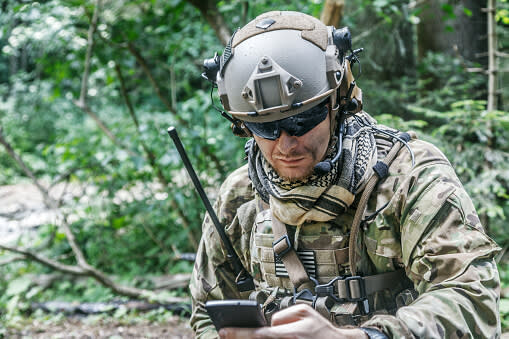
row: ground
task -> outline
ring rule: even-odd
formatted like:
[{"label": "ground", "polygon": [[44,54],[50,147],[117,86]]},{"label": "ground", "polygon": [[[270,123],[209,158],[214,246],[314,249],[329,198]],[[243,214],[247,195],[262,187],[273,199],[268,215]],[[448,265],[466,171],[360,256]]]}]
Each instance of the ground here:
[{"label": "ground", "polygon": [[104,319],[100,321],[96,321],[90,320],[90,317],[74,317],[64,318],[57,322],[53,321],[47,322],[37,320],[29,324],[21,326],[17,329],[12,328],[8,329],[5,338],[22,339],[103,339],[160,338],[174,338],[187,339],[194,338],[193,332],[188,324],[188,319],[174,316],[164,323],[162,322],[152,323],[146,320],[130,324],[122,323],[109,319]]}]

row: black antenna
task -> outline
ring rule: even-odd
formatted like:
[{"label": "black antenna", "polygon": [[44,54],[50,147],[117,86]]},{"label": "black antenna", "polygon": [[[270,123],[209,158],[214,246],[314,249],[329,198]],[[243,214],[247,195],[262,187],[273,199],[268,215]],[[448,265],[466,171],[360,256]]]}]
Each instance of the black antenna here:
[{"label": "black antenna", "polygon": [[178,135],[175,127],[168,127],[168,133],[172,139],[191,179],[219,235],[227,251],[227,258],[232,267],[236,277],[236,281],[237,289],[241,292],[253,290],[255,289],[253,279],[243,266],[230,241],[218,219],[218,218],[211,205],[196,174]]}]

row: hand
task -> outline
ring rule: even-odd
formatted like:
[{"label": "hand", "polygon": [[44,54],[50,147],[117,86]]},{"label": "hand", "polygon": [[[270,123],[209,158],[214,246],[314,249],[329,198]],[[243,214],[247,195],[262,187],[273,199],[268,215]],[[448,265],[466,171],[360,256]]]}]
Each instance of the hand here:
[{"label": "hand", "polygon": [[345,329],[336,327],[311,307],[305,304],[299,304],[279,311],[273,315],[271,327],[251,328],[224,328],[219,331],[219,334],[222,339],[230,339],[251,338],[255,339],[270,338],[301,338],[299,339],[310,338],[314,339],[323,338],[353,338],[357,339],[362,338],[368,339],[367,334],[357,328]]}]

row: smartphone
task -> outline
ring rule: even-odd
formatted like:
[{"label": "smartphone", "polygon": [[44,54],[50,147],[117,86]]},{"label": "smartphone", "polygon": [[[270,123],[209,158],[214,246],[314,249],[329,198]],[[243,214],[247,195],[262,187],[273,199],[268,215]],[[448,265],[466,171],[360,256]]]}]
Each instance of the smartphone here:
[{"label": "smartphone", "polygon": [[205,307],[213,323],[218,331],[222,328],[227,327],[236,327],[253,328],[266,326],[266,321],[260,305],[256,301],[250,300],[218,300],[216,301],[210,301],[206,302]]}]

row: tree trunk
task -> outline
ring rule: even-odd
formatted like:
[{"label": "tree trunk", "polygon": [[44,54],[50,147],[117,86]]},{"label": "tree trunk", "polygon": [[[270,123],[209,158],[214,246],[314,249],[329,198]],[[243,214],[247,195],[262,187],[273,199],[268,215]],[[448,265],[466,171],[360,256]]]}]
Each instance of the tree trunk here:
[{"label": "tree trunk", "polygon": [[342,18],[343,18],[345,2],[344,0],[326,0],[321,15],[320,19],[325,25],[339,27],[341,23]]},{"label": "tree trunk", "polygon": [[488,45],[488,91],[487,110],[490,111],[497,109],[496,101],[497,97],[497,92],[496,88],[497,76],[496,56],[497,52],[495,24],[495,0],[488,0],[488,7],[486,11],[488,24],[487,22],[488,33],[487,31]]},{"label": "tree trunk", "polygon": [[187,1],[196,7],[214,30],[217,36],[224,46],[229,40],[232,33],[231,32],[222,15],[219,11],[217,7],[217,0],[189,0]]},{"label": "tree trunk", "polygon": [[[455,18],[447,19],[442,6],[446,6],[449,2],[446,0],[438,0],[436,1],[428,1],[423,5],[418,26],[418,52],[419,58],[423,58],[428,51],[439,52],[443,52],[453,56],[459,54],[466,60],[479,63],[486,68],[487,64],[487,43],[486,39],[487,29],[487,16],[481,11],[485,4],[483,1],[473,0],[464,0],[453,5],[453,11]],[[471,17],[464,13],[467,8],[471,13]]]}]

